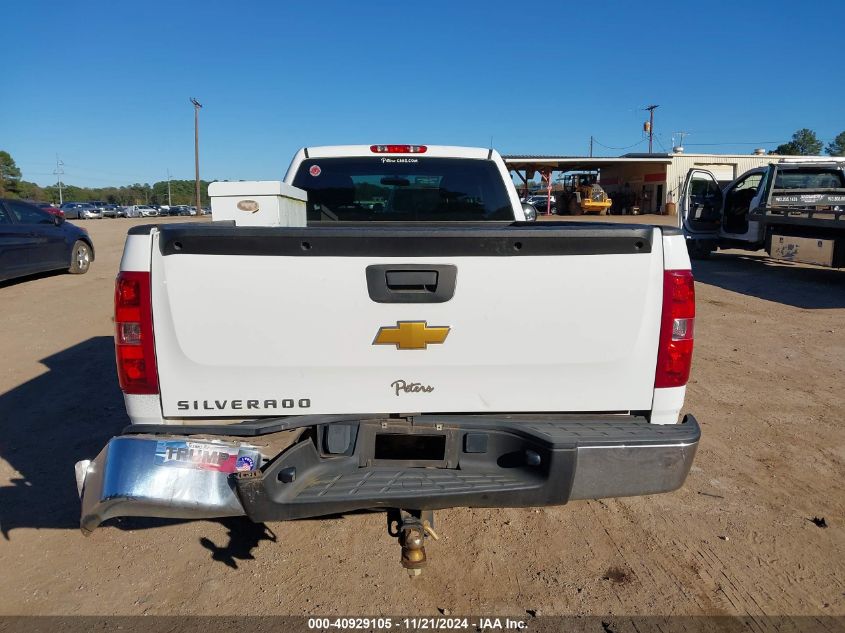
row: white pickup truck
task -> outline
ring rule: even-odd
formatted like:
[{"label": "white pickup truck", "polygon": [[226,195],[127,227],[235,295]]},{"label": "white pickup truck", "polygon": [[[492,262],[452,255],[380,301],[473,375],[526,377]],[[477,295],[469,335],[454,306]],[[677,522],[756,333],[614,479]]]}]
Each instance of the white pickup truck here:
[{"label": "white pickup truck", "polygon": [[138,226],[129,231],[115,291],[116,365],[130,423],[95,459],[77,463],[76,476],[82,502],[81,529],[87,533],[116,515],[203,518],[244,515],[257,522],[313,517],[365,509],[388,509],[403,548],[402,562],[414,573],[425,561],[423,538],[433,532],[433,510],[451,507],[521,507],[563,504],[570,500],[651,494],[675,490],[685,482],[701,433],[691,414],[679,421],[691,361],[695,311],[693,282],[684,236],[676,228],[572,222],[528,222],[502,158],[493,150],[453,147],[378,145],[304,148],[294,158],[284,181],[308,194],[306,227],[243,227],[227,221]]}]

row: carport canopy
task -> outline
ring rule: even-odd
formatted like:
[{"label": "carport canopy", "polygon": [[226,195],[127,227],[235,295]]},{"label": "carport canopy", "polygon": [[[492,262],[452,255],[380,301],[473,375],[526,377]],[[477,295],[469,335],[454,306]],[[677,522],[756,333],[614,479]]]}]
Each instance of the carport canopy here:
[{"label": "carport canopy", "polygon": [[[531,179],[536,172],[542,173],[581,171],[596,171],[602,168],[627,164],[643,164],[666,165],[671,164],[672,160],[671,156],[664,154],[655,155],[612,157],[554,156],[510,155],[503,156],[505,163],[510,171],[515,171],[523,181]],[[524,178],[519,172],[525,172]]]},{"label": "carport canopy", "polygon": [[528,192],[528,181],[532,179],[536,172],[540,174],[547,190],[546,215],[551,213],[552,172],[597,171],[607,167],[636,164],[670,165],[673,159],[667,154],[645,154],[647,155],[612,157],[555,156],[509,155],[503,156],[506,166],[521,179],[526,196]]}]

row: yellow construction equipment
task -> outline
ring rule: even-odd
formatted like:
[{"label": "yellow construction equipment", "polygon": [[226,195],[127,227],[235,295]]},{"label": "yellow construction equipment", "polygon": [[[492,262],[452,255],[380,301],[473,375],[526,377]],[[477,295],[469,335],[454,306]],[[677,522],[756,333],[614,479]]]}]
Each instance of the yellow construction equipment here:
[{"label": "yellow construction equipment", "polygon": [[597,181],[597,175],[589,173],[577,173],[564,176],[565,205],[561,208],[572,215],[589,214],[596,214],[605,215],[612,205],[612,201]]}]

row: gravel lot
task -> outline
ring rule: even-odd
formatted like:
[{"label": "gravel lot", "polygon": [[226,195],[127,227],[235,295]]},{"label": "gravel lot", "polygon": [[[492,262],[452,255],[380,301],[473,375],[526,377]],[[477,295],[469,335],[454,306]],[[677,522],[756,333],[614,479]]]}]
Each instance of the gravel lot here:
[{"label": "gravel lot", "polygon": [[[338,519],[253,525],[244,520],[185,522],[132,519],[113,521],[86,539],[78,530],[79,507],[73,472],[74,461],[93,456],[127,422],[115,376],[112,343],[112,289],[126,229],[141,220],[87,221],[98,255],[87,276],[45,275],[0,285],[0,532],[0,614],[332,614],[351,615],[468,613],[509,614],[640,614],[845,615],[845,316],[845,272],[773,263],[762,254],[722,253],[695,265],[698,311],[695,359],[686,404],[703,425],[703,437],[690,478],[679,492],[651,497],[576,503],[558,508],[495,511],[458,509],[437,513],[441,540],[428,547],[431,563],[423,576],[411,581],[399,566],[399,548],[386,532],[383,514],[359,514]],[[824,518],[826,529],[811,521]]]}]

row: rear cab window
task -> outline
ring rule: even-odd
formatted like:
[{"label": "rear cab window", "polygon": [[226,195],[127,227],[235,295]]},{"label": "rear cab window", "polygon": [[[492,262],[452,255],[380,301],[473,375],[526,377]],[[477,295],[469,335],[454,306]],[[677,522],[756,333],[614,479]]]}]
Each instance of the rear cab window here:
[{"label": "rear cab window", "polygon": [[514,215],[506,187],[495,163],[489,160],[473,159],[392,156],[373,157],[313,158],[301,162],[292,184],[308,192],[307,215],[309,223],[354,222],[378,221],[385,222],[513,221]]},{"label": "rear cab window", "polygon": [[836,189],[845,188],[845,175],[842,170],[830,168],[822,168],[814,169],[803,168],[799,170],[778,170],[774,185],[774,190],[819,189]]}]

